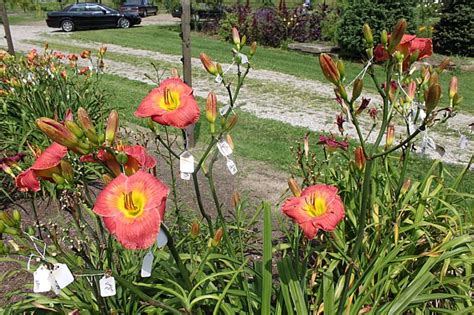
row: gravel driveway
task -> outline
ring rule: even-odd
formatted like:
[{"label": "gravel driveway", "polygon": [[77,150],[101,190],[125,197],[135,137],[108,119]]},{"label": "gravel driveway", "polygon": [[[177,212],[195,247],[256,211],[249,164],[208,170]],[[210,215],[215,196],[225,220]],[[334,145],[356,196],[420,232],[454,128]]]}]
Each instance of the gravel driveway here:
[{"label": "gravel driveway", "polygon": [[[317,81],[298,78],[294,76],[266,70],[252,70],[249,76],[249,82],[243,89],[239,97],[238,105],[244,110],[252,113],[259,117],[281,121],[296,126],[305,127],[313,131],[337,133],[337,127],[335,123],[335,117],[338,112],[331,85]],[[425,135],[433,139],[435,144],[444,147],[446,151],[443,157],[435,150],[428,147],[424,153],[432,159],[440,159],[449,163],[459,164],[466,163],[474,153],[473,136],[468,125],[474,122],[473,115],[461,113],[452,118],[448,123]],[[45,33],[49,36],[47,41],[62,43],[73,46],[82,47],[98,47],[102,43],[84,43],[68,39],[70,35],[47,27],[44,22],[36,22],[29,25],[16,25],[12,26],[15,50],[27,51],[33,48],[43,48],[27,42],[33,40],[45,40]],[[210,88],[214,89],[220,100],[226,100],[226,91],[211,80],[203,71],[199,60],[193,57],[193,85],[196,95],[205,97]],[[151,83],[143,74],[149,71],[151,66],[137,65],[110,60],[106,60],[107,72],[134,80]],[[145,57],[170,64],[179,67],[181,56],[164,54],[152,51],[134,49],[116,45],[107,44],[108,51],[132,56]],[[167,15],[159,15],[143,19],[142,25],[163,25],[178,24],[179,20]],[[372,122],[368,118],[363,121],[363,130],[369,130]],[[377,104],[378,96],[365,94],[372,99],[372,104]],[[461,136],[468,140],[467,146],[460,146]],[[348,128],[349,137],[355,137],[355,130]],[[314,67],[316,72],[320,70],[315,59]],[[401,125],[396,130],[405,130]],[[223,64],[224,69],[231,66]],[[374,139],[369,136],[369,141]]]}]

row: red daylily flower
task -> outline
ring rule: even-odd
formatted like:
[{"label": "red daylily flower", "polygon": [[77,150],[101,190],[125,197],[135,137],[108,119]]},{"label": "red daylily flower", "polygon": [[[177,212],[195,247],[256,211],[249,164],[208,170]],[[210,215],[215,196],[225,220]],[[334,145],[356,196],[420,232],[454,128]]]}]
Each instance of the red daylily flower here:
[{"label": "red daylily flower", "polygon": [[320,144],[324,145],[329,152],[333,152],[337,149],[340,149],[347,150],[347,149],[349,145],[347,141],[339,141],[337,140],[333,137],[328,137],[321,135],[320,135],[318,144]]},{"label": "red daylily flower", "polygon": [[31,191],[36,192],[40,190],[40,184],[39,179],[48,180],[52,180],[53,174],[61,174],[61,170],[60,166],[61,160],[67,153],[67,148],[57,143],[54,143],[44,151],[36,160],[32,166],[18,175],[15,180],[17,188],[22,192]]},{"label": "red daylily flower", "polygon": [[[418,51],[418,55],[417,60],[421,60],[432,55],[433,51],[432,46],[432,38],[418,38],[414,35],[410,35],[406,34],[402,38],[400,43],[395,50],[403,53],[406,59],[404,60],[408,61],[409,56],[417,51]],[[376,62],[382,62],[388,60],[390,57],[388,53],[380,43],[374,50],[374,55]]]},{"label": "red daylily flower", "polygon": [[[156,165],[156,160],[153,156],[149,155],[145,148],[139,145],[134,145],[132,146],[118,146],[117,151],[124,152],[127,156],[127,161],[124,165],[125,174],[128,176],[133,174],[140,170],[146,170],[152,168]],[[91,154],[85,155],[80,158],[81,162],[97,162],[101,161],[117,176],[121,174],[121,169],[120,165],[113,154],[104,149],[100,149],[97,154],[96,158]]]},{"label": "red daylily flower", "polygon": [[157,123],[167,126],[171,126],[179,128],[184,128],[196,122],[199,118],[200,111],[192,93],[192,89],[178,78],[170,78],[163,81],[158,88],[153,89],[143,100],[135,113],[135,116],[145,118],[150,117]]},{"label": "red daylily flower", "polygon": [[98,195],[93,210],[95,213],[103,217],[104,224],[108,231],[115,236],[120,243],[127,249],[145,249],[152,246],[160,229],[161,222],[163,222],[166,205],[166,201],[169,191],[168,187],[152,175],[144,171],[140,171],[129,177],[121,174],[109,183],[102,192]]},{"label": "red daylily flower", "polygon": [[316,235],[319,229],[326,231],[333,231],[338,223],[344,218],[344,206],[341,199],[337,194],[338,190],[335,186],[321,184],[308,187],[302,192],[300,197],[291,197],[286,200],[282,207],[282,212],[294,220],[302,229],[305,235],[309,239],[313,239]]}]

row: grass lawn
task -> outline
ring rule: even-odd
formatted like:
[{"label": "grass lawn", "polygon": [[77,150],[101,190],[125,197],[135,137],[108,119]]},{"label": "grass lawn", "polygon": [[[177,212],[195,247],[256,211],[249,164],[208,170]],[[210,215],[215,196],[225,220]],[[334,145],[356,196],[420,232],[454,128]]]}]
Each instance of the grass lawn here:
[{"label": "grass lawn", "polygon": [[[181,55],[181,43],[178,27],[144,26],[142,27],[134,27],[126,30],[118,29],[97,30],[73,33],[70,38],[80,40],[108,43],[160,52],[168,54]],[[259,47],[254,60],[255,69],[266,69],[294,75],[303,78],[327,82],[320,70],[316,57],[312,55],[272,48]],[[223,63],[230,62],[229,55],[232,45],[215,38],[200,33],[192,32],[192,55],[197,58],[201,52],[205,52],[213,59]],[[474,79],[474,73],[454,71],[459,78],[459,93],[464,96],[464,102],[461,110],[474,113],[474,90],[470,87]],[[361,64],[351,61],[346,61],[346,76],[350,82],[361,70]],[[440,79],[445,92],[447,89],[452,73],[444,73]],[[371,82],[367,75],[365,86],[371,87]]]},{"label": "grass lawn", "polygon": [[[264,162],[280,170],[287,171],[289,166],[293,161],[290,148],[296,141],[300,141],[306,133],[307,129],[267,119],[258,118],[251,114],[239,110],[239,122],[232,134],[236,147],[236,154],[245,158]],[[103,86],[111,95],[110,103],[118,107],[123,108],[121,112],[126,120],[143,125],[144,121],[134,117],[133,113],[142,99],[146,96],[151,86],[140,82],[128,80],[112,75],[105,75],[102,82]],[[431,166],[432,161],[417,156],[412,161],[409,172],[414,179],[421,178]],[[472,173],[467,175],[461,189],[467,192],[474,193],[474,177]],[[196,128],[197,137],[207,137],[207,123],[203,115]],[[455,177],[462,168],[460,166],[444,165]],[[313,133],[310,135],[313,148],[316,142],[317,135]],[[205,103],[204,99],[198,98],[201,108]],[[452,178],[448,177],[447,181],[452,183]]]},{"label": "grass lawn", "polygon": [[27,24],[31,22],[41,21],[45,19],[44,13],[40,12],[8,12],[8,19],[10,24],[13,25],[24,24],[22,25]]}]

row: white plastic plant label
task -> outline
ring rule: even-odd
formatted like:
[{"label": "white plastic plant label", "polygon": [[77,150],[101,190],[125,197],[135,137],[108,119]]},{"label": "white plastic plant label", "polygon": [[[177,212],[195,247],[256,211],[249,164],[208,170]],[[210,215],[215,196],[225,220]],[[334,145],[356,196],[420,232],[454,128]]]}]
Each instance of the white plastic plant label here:
[{"label": "white plastic plant label", "polygon": [[190,180],[191,178],[191,173],[185,173],[181,172],[180,175],[181,179],[186,180]]},{"label": "white plastic plant label", "polygon": [[144,257],[142,264],[141,271],[141,277],[145,278],[151,276],[151,272],[154,258],[153,254],[150,250]]},{"label": "white plastic plant label", "polygon": [[57,295],[59,295],[61,291],[61,289],[59,285],[55,279],[52,273],[50,275],[51,290]]},{"label": "white plastic plant label", "polygon": [[223,106],[223,107],[219,109],[219,112],[221,116],[225,116],[230,109],[230,105],[227,105]]},{"label": "white plastic plant label", "polygon": [[168,243],[168,239],[163,229],[160,229],[160,230],[157,236],[156,240],[157,246],[158,248],[162,248]]},{"label": "white plastic plant label", "polygon": [[51,290],[51,283],[50,278],[51,272],[45,265],[41,265],[33,274],[34,277],[33,290],[36,294],[37,293],[47,292]]},{"label": "white plastic plant label", "polygon": [[102,297],[107,297],[114,296],[116,293],[116,286],[114,277],[105,275],[105,276],[100,279],[99,283],[100,289],[100,293]]},{"label": "white plastic plant label", "polygon": [[220,75],[217,75],[215,79],[216,84],[217,83],[221,83],[223,79]]},{"label": "white plastic plant label", "polygon": [[237,171],[237,167],[234,161],[230,159],[227,159],[227,167],[229,171],[232,175],[235,175],[236,174],[238,170]]},{"label": "white plastic plant label", "polygon": [[232,154],[232,149],[229,144],[228,144],[226,140],[222,139],[217,142],[217,147],[219,151],[222,155],[226,157]]},{"label": "white plastic plant label", "polygon": [[180,156],[180,172],[183,173],[193,173],[194,171],[194,158],[190,152],[188,151],[184,151]]},{"label": "white plastic plant label", "polygon": [[240,58],[242,66],[243,65],[248,63],[248,59],[247,55],[240,53],[238,55]]},{"label": "white plastic plant label", "polygon": [[54,279],[60,288],[63,289],[74,281],[74,278],[71,272],[66,264],[61,264],[59,263],[54,265],[54,268],[52,272],[52,275]]}]

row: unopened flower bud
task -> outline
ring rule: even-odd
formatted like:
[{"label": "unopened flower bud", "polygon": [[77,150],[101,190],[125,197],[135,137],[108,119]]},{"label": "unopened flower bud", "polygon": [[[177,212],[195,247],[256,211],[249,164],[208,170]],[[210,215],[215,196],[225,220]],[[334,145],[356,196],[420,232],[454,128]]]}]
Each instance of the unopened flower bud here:
[{"label": "unopened flower bud", "polygon": [[214,92],[210,92],[208,95],[206,103],[206,117],[209,123],[210,123],[211,133],[215,133],[215,122],[217,118],[217,100],[216,96]]},{"label": "unopened flower bud", "polygon": [[222,239],[223,235],[223,229],[221,226],[215,233],[214,238],[212,240],[212,246],[214,246],[214,247],[219,245]]},{"label": "unopened flower bud", "polygon": [[240,44],[241,40],[240,39],[240,35],[237,29],[238,28],[232,27],[232,37],[234,45],[236,45],[240,50]]},{"label": "unopened flower bud", "polygon": [[341,81],[345,76],[345,66],[342,60],[340,59],[338,59],[336,64],[341,78]]},{"label": "unopened flower bud", "polygon": [[417,49],[412,53],[410,55],[410,63],[412,63],[418,60],[420,53],[421,52]]},{"label": "unopened flower bud", "polygon": [[225,123],[224,129],[227,131],[230,131],[236,124],[238,120],[238,116],[235,114],[229,117],[228,117]]},{"label": "unopened flower bud", "polygon": [[405,33],[407,27],[407,23],[405,19],[400,19],[395,26],[391,35],[390,39],[390,43],[388,49],[389,53],[393,53],[395,49],[400,43],[402,38]]},{"label": "unopened flower bud", "polygon": [[105,54],[107,50],[107,47],[105,46],[103,46],[99,48],[99,50],[98,54],[101,59]]},{"label": "unopened flower bud", "polygon": [[411,185],[411,181],[412,180],[408,179],[406,180],[405,180],[402,186],[400,192],[402,193],[400,194],[404,194],[407,193]]},{"label": "unopened flower bud", "polygon": [[223,70],[222,67],[220,63],[216,63],[216,67],[217,71],[220,76],[223,76],[224,72],[223,74]]},{"label": "unopened flower bud", "polygon": [[243,48],[246,43],[247,39],[246,35],[243,35],[241,39],[240,46],[241,44],[241,48],[242,46]]},{"label": "unopened flower bud", "polygon": [[456,76],[453,76],[451,79],[449,87],[449,98],[452,99],[453,99],[454,95],[457,93],[458,89],[458,80]]},{"label": "unopened flower bud", "polygon": [[381,42],[384,47],[387,45],[388,39],[388,35],[386,30],[383,30],[381,33]]},{"label": "unopened flower bud", "polygon": [[12,227],[16,225],[16,223],[12,216],[8,213],[6,211],[0,210],[0,222],[3,222],[6,227]]},{"label": "unopened flower bud", "polygon": [[300,197],[301,195],[301,189],[299,185],[296,181],[295,179],[290,177],[288,180],[288,185],[290,190],[295,197]]},{"label": "unopened flower bud", "polygon": [[354,101],[361,95],[363,87],[363,83],[362,79],[359,79],[359,78],[355,80],[353,85],[352,100],[353,101]]},{"label": "unopened flower bud", "polygon": [[341,84],[339,84],[337,88],[337,92],[338,92],[342,99],[347,99],[347,93],[345,87]]},{"label": "unopened flower bud", "polygon": [[36,123],[39,129],[45,134],[52,140],[57,143],[72,149],[78,145],[78,139],[76,135],[63,125],[56,121],[49,118],[43,117],[36,120]]},{"label": "unopened flower bud", "polygon": [[112,145],[115,139],[115,136],[118,130],[119,118],[118,112],[116,110],[112,110],[109,115],[107,122],[105,136],[105,140],[107,144],[108,145]]},{"label": "unopened flower bud", "polygon": [[338,83],[340,79],[340,74],[336,65],[332,59],[328,54],[322,53],[319,57],[320,66],[324,75],[326,78],[328,80],[334,84],[338,84]]},{"label": "unopened flower bud", "polygon": [[439,84],[439,76],[437,72],[432,72],[430,75],[429,81],[428,81],[430,86],[435,84]]},{"label": "unopened flower bud", "polygon": [[368,47],[369,47],[373,46],[373,36],[372,31],[370,27],[366,22],[363,26],[363,32],[364,38]]},{"label": "unopened flower bud", "polygon": [[78,120],[86,136],[89,140],[90,141],[95,144],[98,144],[98,139],[96,131],[94,126],[93,125],[88,113],[87,112],[83,107],[79,107],[77,115],[78,115]]},{"label": "unopened flower bud", "polygon": [[53,173],[52,176],[53,181],[57,184],[60,185],[60,184],[64,184],[65,182],[65,178],[60,175],[59,175],[55,173]]},{"label": "unopened flower bud", "polygon": [[61,173],[64,178],[69,182],[72,182],[74,177],[74,173],[73,169],[71,165],[68,161],[62,160],[61,159],[60,165],[61,169]]},{"label": "unopened flower bud", "polygon": [[395,126],[392,124],[391,124],[387,127],[386,140],[386,146],[388,147],[392,146],[394,141],[395,135]]},{"label": "unopened flower bud", "polygon": [[232,196],[231,202],[234,209],[238,207],[241,201],[241,198],[239,193],[238,192],[234,192]]},{"label": "unopened flower bud", "polygon": [[257,43],[254,41],[253,43],[252,41],[250,48],[250,53],[249,51],[250,56],[253,56],[256,52],[257,47]]},{"label": "unopened flower bud", "polygon": [[149,117],[146,121],[146,123],[149,129],[154,132],[156,128],[155,127],[154,121],[150,118]]},{"label": "unopened flower bud", "polygon": [[124,165],[128,162],[128,157],[126,153],[124,152],[119,152],[117,153],[116,154],[116,159],[119,164]]},{"label": "unopened flower bud", "polygon": [[12,212],[12,217],[17,223],[21,221],[21,212],[20,214],[19,210],[15,209]]},{"label": "unopened flower bud", "polygon": [[355,149],[355,164],[358,169],[361,170],[365,167],[366,159],[364,151],[362,147],[360,146]]},{"label": "unopened flower bud", "polygon": [[200,55],[200,59],[207,72],[213,75],[217,75],[218,73],[215,63],[204,53],[201,53]]},{"label": "unopened flower bud", "polygon": [[198,236],[200,232],[200,226],[198,222],[196,221],[194,221],[191,226],[191,230],[190,232],[192,239],[196,239]]},{"label": "unopened flower bud", "polygon": [[73,133],[79,138],[81,138],[84,134],[83,130],[73,121],[65,121],[65,123],[64,123],[67,129],[68,129]]},{"label": "unopened flower bud", "polygon": [[171,71],[171,77],[174,78],[178,78],[180,77],[179,74],[178,70],[176,68],[172,68]]},{"label": "unopened flower bud", "polygon": [[453,105],[458,105],[462,103],[463,99],[462,95],[461,97],[457,92],[453,97]]},{"label": "unopened flower bud", "polygon": [[441,89],[440,85],[436,83],[437,84],[430,85],[428,89],[424,94],[425,98],[425,102],[426,112],[428,114],[432,112],[435,109],[439,102],[441,94]]},{"label": "unopened flower bud", "polygon": [[408,98],[408,102],[410,102],[410,103],[414,100],[416,92],[416,89],[417,85],[415,81],[411,81],[408,86],[408,90],[407,92]]}]

